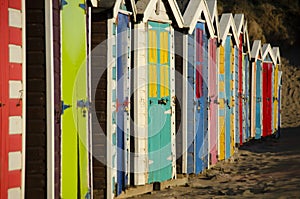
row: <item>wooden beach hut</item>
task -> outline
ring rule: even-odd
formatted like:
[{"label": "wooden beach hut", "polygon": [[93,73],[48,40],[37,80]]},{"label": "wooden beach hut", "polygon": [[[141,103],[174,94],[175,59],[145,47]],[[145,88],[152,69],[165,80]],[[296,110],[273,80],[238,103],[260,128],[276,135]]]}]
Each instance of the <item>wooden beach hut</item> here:
[{"label": "wooden beach hut", "polygon": [[175,126],[175,77],[174,34],[174,27],[183,28],[183,19],[177,4],[175,0],[164,1],[160,0],[141,0],[136,3],[137,11],[137,22],[134,27],[134,99],[134,119],[135,123],[134,136],[134,176],[134,185],[141,185],[165,181],[176,177],[176,173]]},{"label": "wooden beach hut", "polygon": [[25,155],[26,151],[25,142],[26,130],[25,126],[26,116],[25,108],[26,100],[26,72],[25,51],[26,47],[25,36],[25,1],[19,0],[14,1],[2,0],[0,6],[0,14],[1,18],[0,23],[0,33],[1,37],[0,42],[0,166],[0,198],[14,198],[19,199],[24,198],[25,182]]},{"label": "wooden beach hut", "polygon": [[[185,173],[193,173],[198,174],[208,167],[209,161],[209,149],[210,133],[208,129],[209,120],[208,119],[208,109],[210,105],[208,100],[209,80],[209,69],[211,62],[209,59],[211,55],[216,55],[211,51],[210,44],[211,40],[213,40],[215,36],[213,24],[211,23],[211,19],[206,1],[191,0],[184,14],[184,25],[188,30],[188,35],[184,38],[186,39],[184,48],[187,53],[185,60],[186,77],[183,78],[188,80],[185,83],[186,91],[185,98],[187,98],[185,107],[188,108],[183,110],[185,112],[184,117],[186,116],[188,123],[185,123],[184,129],[188,129],[182,133],[185,141],[184,146],[187,146],[186,163],[187,164]],[[216,83],[211,84],[211,91],[215,91]],[[212,67],[216,68],[214,64]]]},{"label": "wooden beach hut", "polygon": [[262,87],[263,113],[263,129],[262,136],[264,137],[272,134],[273,132],[273,126],[272,128],[273,120],[273,116],[272,118],[273,110],[273,75],[275,60],[273,52],[270,44],[264,44],[262,48],[262,59],[263,63],[262,70],[263,74],[262,79]]},{"label": "wooden beach hut", "polygon": [[262,135],[262,58],[261,41],[256,39],[253,43],[251,51],[251,104],[251,137],[256,139],[260,139]]},{"label": "wooden beach hut", "polygon": [[247,27],[247,22],[245,19],[244,14],[235,14],[234,19],[236,27],[237,33],[238,38],[239,36],[238,57],[238,119],[239,133],[236,134],[236,144],[242,145],[248,138],[249,116],[249,99],[248,101],[249,93],[249,77],[248,79],[249,73],[249,62],[250,48],[248,32]]},{"label": "wooden beach hut", "polygon": [[219,135],[220,143],[220,153],[219,160],[227,159],[234,153],[235,141],[235,116],[234,118],[235,110],[234,95],[235,77],[236,59],[236,46],[238,46],[239,42],[236,32],[234,21],[232,14],[228,13],[222,15],[220,22],[220,34],[221,42],[220,46],[219,71],[219,109],[220,137]]},{"label": "wooden beach hut", "polygon": [[131,32],[136,15],[136,9],[134,1],[114,0],[116,1],[92,1],[91,16],[91,33],[90,37],[91,43],[90,47],[91,79],[91,96],[93,104],[92,121],[92,127],[93,163],[92,167],[93,177],[93,193],[95,198],[112,198],[121,194],[130,184],[130,169],[132,169],[130,151],[131,151],[130,138],[131,124],[130,126],[131,108],[131,79],[132,75],[131,71],[132,49],[132,32]]},{"label": "wooden beach hut", "polygon": [[280,51],[279,47],[273,47],[273,50],[272,48],[275,57],[275,61],[274,80],[274,84],[273,103],[273,110],[274,108],[273,115],[273,125],[274,133],[278,133],[280,126],[279,116],[280,114],[280,90],[279,92],[281,85],[281,74],[280,76],[281,62]]}]

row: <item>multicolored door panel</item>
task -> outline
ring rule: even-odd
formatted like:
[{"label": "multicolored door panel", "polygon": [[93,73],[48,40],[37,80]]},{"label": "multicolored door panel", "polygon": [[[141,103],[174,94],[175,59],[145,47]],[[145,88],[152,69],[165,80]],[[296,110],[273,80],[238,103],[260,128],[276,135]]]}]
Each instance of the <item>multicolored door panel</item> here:
[{"label": "multicolored door panel", "polygon": [[240,61],[239,54],[239,49],[237,45],[234,48],[234,74],[233,72],[234,78],[233,76],[234,84],[234,92],[233,90],[234,96],[233,100],[234,108],[234,139],[231,148],[231,155],[233,155],[234,151],[235,144],[239,144],[241,143],[242,135],[241,131],[242,131],[242,122],[243,120],[241,112],[242,110],[241,96],[242,92],[239,92],[240,87],[242,82],[242,79],[240,75],[240,71],[242,72],[240,68],[242,67],[239,62]]},{"label": "multicolored door panel", "polygon": [[255,122],[256,120],[255,127],[256,125],[255,132],[255,137],[256,139],[260,139],[262,135],[262,121],[261,117],[262,101],[262,76],[261,78],[262,70],[262,64],[261,60],[257,60],[256,65],[256,107],[255,105],[256,109]]},{"label": "multicolored door panel", "polygon": [[116,87],[117,95],[116,102],[117,106],[116,110],[117,114],[117,195],[121,194],[128,184],[129,175],[128,171],[129,155],[129,150],[128,146],[130,141],[130,131],[128,123],[130,119],[129,107],[130,99],[130,35],[130,23],[128,15],[122,14],[118,14],[117,33],[117,66],[116,70],[117,80],[117,89]]},{"label": "multicolored door panel", "polygon": [[165,181],[172,178],[172,164],[171,141],[171,118],[170,79],[170,25],[156,22],[149,22],[148,39],[149,50],[148,51],[148,148],[149,168],[148,183]]},{"label": "multicolored door panel", "polygon": [[81,0],[71,0],[67,1],[63,1],[61,15],[62,22],[61,29],[62,53],[62,77],[61,81],[62,85],[62,133],[61,176],[61,198],[85,198],[90,195],[89,172],[89,167],[88,124],[87,126],[89,110],[88,94],[87,63],[86,61],[87,57],[87,45],[86,16],[85,1]]},{"label": "multicolored door panel", "polygon": [[[243,36],[241,33],[239,40],[238,57],[238,94],[237,98],[238,102],[238,114],[239,132],[236,133],[240,135],[236,137],[236,144],[237,143],[241,145],[243,144],[244,137],[243,132],[245,132],[245,107],[243,103],[244,85],[243,87],[245,80],[245,66],[243,60],[244,60],[243,51]],[[237,137],[238,138],[240,139],[237,140]]]},{"label": "multicolored door panel", "polygon": [[250,135],[250,122],[249,118],[250,106],[250,89],[249,91],[250,86],[249,75],[250,77],[249,70],[249,56],[248,54],[243,56],[243,97],[243,121],[244,119],[243,127],[243,131],[242,133],[243,137],[242,141],[243,143],[247,141],[249,139]]},{"label": "multicolored door panel", "polygon": [[226,117],[225,119],[226,113],[226,105],[227,107],[226,99],[225,86],[226,88],[225,81],[225,67],[226,61],[225,62],[226,57],[225,48],[226,47],[220,46],[220,58],[219,77],[219,122],[219,160],[224,160],[225,158],[225,145],[226,121]]},{"label": "multicolored door panel", "polygon": [[208,143],[207,126],[208,122],[207,101],[207,97],[208,91],[207,87],[208,69],[208,57],[207,59],[208,41],[206,33],[205,35],[204,23],[198,23],[196,27],[196,70],[195,100],[196,102],[196,123],[195,130],[196,128],[195,137],[195,151],[196,149],[195,158],[195,162],[196,166],[195,173],[197,174],[204,170],[203,169],[207,167],[208,157],[207,158],[208,152]]}]

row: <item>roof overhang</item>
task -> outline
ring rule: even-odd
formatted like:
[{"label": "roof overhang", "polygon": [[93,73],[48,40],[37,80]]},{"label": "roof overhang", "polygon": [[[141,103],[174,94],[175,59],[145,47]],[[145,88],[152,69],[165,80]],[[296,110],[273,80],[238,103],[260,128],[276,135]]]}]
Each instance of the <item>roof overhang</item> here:
[{"label": "roof overhang", "polygon": [[[239,39],[237,35],[236,28],[234,22],[233,17],[231,13],[224,13],[226,14],[222,14],[220,22],[220,31],[221,45],[223,46],[225,45],[226,37],[231,33],[233,37],[234,42],[238,45],[239,43]],[[229,31],[232,30],[231,32]]]},{"label": "roof overhang", "polygon": [[210,34],[210,37],[213,38],[215,34],[214,28],[212,23],[210,14],[205,0],[199,0],[191,0],[188,5],[183,17],[184,21],[184,27],[189,28],[189,34],[192,34],[194,31],[197,24],[197,23],[201,18],[202,12],[204,15],[205,21],[207,25],[209,34]]}]

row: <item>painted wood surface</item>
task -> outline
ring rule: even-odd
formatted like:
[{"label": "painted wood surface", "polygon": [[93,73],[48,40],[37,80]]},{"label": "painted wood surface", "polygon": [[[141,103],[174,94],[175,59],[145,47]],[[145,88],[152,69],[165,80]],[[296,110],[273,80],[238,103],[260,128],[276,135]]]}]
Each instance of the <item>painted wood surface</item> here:
[{"label": "painted wood surface", "polygon": [[278,102],[279,94],[278,96],[279,86],[279,74],[278,76],[279,70],[279,65],[277,64],[275,65],[274,76],[274,84],[273,101],[273,105],[274,109],[273,114],[273,126],[274,132],[277,132],[278,130]]},{"label": "painted wood surface", "polygon": [[263,65],[263,79],[262,83],[263,87],[263,94],[262,92],[263,100],[263,134],[262,134],[264,137],[270,135],[271,135],[272,127],[272,115],[271,117],[272,111],[272,63],[266,62],[264,62]]},{"label": "painted wood surface", "polygon": [[85,5],[83,0],[69,0],[71,1],[64,2],[61,14],[62,26],[61,25],[62,53],[62,100],[63,104],[62,123],[62,158],[61,162],[62,166],[61,173],[61,181],[62,185],[61,194],[61,198],[84,198],[88,195],[90,190],[89,179],[89,170],[88,147],[87,138],[88,140],[87,125],[88,112],[89,105],[87,91],[87,65],[86,61],[87,57],[86,53],[87,49],[86,15]]},{"label": "painted wood surface", "polygon": [[219,152],[219,160],[224,160],[225,158],[225,141],[226,123],[226,119],[225,119],[227,103],[226,99],[225,86],[225,62],[226,64],[225,58],[226,60],[225,53],[225,48],[222,46],[220,46],[220,55],[219,60],[220,58],[219,73],[219,122]]},{"label": "painted wood surface", "polygon": [[256,65],[256,100],[255,98],[256,103],[255,108],[256,106],[255,113],[255,138],[257,139],[261,138],[262,134],[262,64],[261,60],[257,60]]},{"label": "painted wood surface", "polygon": [[242,114],[246,112],[245,111],[243,102],[244,86],[243,88],[245,77],[245,67],[243,67],[244,62],[243,61],[243,34],[240,34],[239,39],[238,57],[238,114],[239,130],[237,138],[240,138],[235,142],[241,145],[243,144],[244,137],[243,132],[245,132],[245,114]]},{"label": "painted wood surface", "polygon": [[126,187],[129,183],[129,172],[130,164],[129,166],[130,158],[129,160],[130,142],[130,105],[130,44],[131,40],[130,33],[130,25],[129,16],[124,14],[118,14],[117,33],[117,89],[117,152],[117,183],[118,181],[117,195],[121,194],[121,193]]},{"label": "painted wood surface", "polygon": [[230,158],[231,148],[231,132],[233,127],[234,129],[232,114],[233,110],[230,110],[233,108],[232,103],[232,96],[233,98],[231,91],[233,90],[233,86],[232,77],[233,67],[231,67],[235,64],[231,62],[233,61],[232,57],[234,56],[234,52],[231,45],[231,36],[227,36],[225,44],[225,97],[226,95],[225,102],[226,103],[225,108],[226,111],[225,114],[225,159],[226,159]]},{"label": "painted wood surface", "polygon": [[240,144],[240,130],[241,124],[240,126],[240,121],[242,121],[242,118],[240,114],[240,108],[242,108],[242,106],[240,103],[239,86],[240,88],[240,67],[242,67],[239,62],[240,61],[239,54],[239,49],[238,45],[235,45],[234,50],[234,74],[233,72],[234,78],[234,99],[233,103],[234,105],[234,137],[232,149],[232,153],[231,153],[233,156],[235,144]]},{"label": "painted wood surface", "polygon": [[148,62],[148,79],[149,83],[148,90],[148,147],[149,169],[148,183],[161,182],[172,178],[172,163],[171,140],[171,111],[170,76],[170,25],[161,23],[149,22],[148,38],[149,38],[148,42],[149,47],[148,54],[149,55]]},{"label": "painted wood surface", "polygon": [[187,88],[187,112],[190,114],[187,114],[187,143],[188,148],[187,155],[187,174],[194,173],[195,169],[195,162],[194,158],[195,150],[195,128],[194,124],[195,120],[195,110],[196,112],[195,103],[194,93],[195,83],[195,69],[194,65],[195,61],[195,50],[196,52],[195,45],[196,47],[195,38],[195,34],[193,33],[194,34],[188,36],[188,50],[187,79],[188,83]]},{"label": "painted wood surface", "polygon": [[210,163],[208,164],[213,165],[217,164],[218,146],[218,120],[217,116],[218,106],[217,102],[218,100],[218,84],[217,79],[218,75],[217,70],[218,72],[217,55],[217,41],[215,38],[209,40],[209,65],[209,87],[208,91],[209,101],[209,142]]}]

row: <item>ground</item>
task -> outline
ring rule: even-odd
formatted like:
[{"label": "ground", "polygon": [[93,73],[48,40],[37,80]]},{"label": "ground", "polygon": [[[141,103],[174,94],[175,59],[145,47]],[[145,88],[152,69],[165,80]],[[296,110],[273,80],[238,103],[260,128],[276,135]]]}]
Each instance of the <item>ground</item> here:
[{"label": "ground", "polygon": [[185,186],[173,187],[163,190],[150,193],[135,197],[135,198],[152,199],[162,198],[166,199],[197,198],[283,198],[300,198],[300,128],[288,128],[282,130],[281,137],[277,139],[269,137],[262,140],[251,141],[238,149],[233,160],[226,162],[220,162],[211,169],[200,175],[196,176],[190,176],[188,182]]}]

